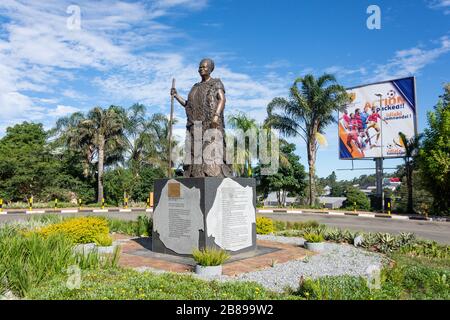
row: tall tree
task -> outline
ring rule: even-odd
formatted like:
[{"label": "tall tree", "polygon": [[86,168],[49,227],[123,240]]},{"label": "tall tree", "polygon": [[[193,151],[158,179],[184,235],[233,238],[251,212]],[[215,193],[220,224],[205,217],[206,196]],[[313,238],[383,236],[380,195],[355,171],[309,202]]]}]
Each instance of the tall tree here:
[{"label": "tall tree", "polygon": [[[261,167],[259,164],[255,169],[255,175],[258,181],[258,192],[262,193],[265,199],[270,192],[276,192],[278,204],[280,206],[284,205],[289,192],[292,196],[303,197],[306,185],[305,180],[306,176],[304,167],[300,162],[300,157],[295,154],[295,144],[290,144],[283,140],[280,140],[280,166],[276,174],[261,176]],[[282,156],[285,160],[281,160]]]},{"label": "tall tree", "polygon": [[98,183],[97,196],[97,201],[101,202],[103,198],[103,178],[106,155],[111,154],[120,158],[121,151],[123,151],[125,147],[124,130],[124,123],[123,118],[115,106],[111,106],[107,109],[103,109],[99,107],[96,107],[89,111],[85,120],[81,121],[78,127],[80,136],[85,137],[91,141],[97,156],[97,179]]},{"label": "tall tree", "polygon": [[400,132],[399,135],[402,143],[405,149],[405,156],[404,156],[407,186],[408,195],[407,198],[407,213],[414,213],[413,198],[413,159],[417,154],[418,152],[420,136],[415,136],[408,139],[404,133]]},{"label": "tall tree", "polygon": [[428,121],[429,127],[424,132],[422,148],[419,152],[419,164],[424,182],[427,188],[433,196],[434,200],[433,205],[433,211],[437,214],[450,214],[450,84],[445,85],[445,92],[436,106],[433,111],[428,112]]},{"label": "tall tree", "polygon": [[[288,137],[295,137],[299,136],[306,142],[309,171],[309,204],[314,206],[316,197],[315,182],[315,166],[318,144],[317,137],[324,133],[324,129],[330,124],[336,121],[335,111],[344,109],[349,99],[344,87],[336,83],[335,77],[329,74],[325,74],[316,79],[313,75],[309,74],[304,77],[296,79],[290,89],[290,98],[288,99],[278,97],[273,99],[269,104],[267,108],[268,115],[266,121],[266,125],[278,130],[284,135]],[[300,83],[301,88],[297,87]]]},{"label": "tall tree", "polygon": [[[258,134],[258,125],[255,119],[248,118],[246,114],[239,112],[240,113],[230,115],[228,118],[228,123],[231,128],[240,130],[244,133],[251,131],[254,131],[255,134]],[[247,177],[252,177],[252,159],[255,155],[250,154],[250,141],[245,141],[243,150],[238,149],[237,151],[244,160],[244,164],[240,163],[233,163],[233,170],[239,173],[240,176]]]},{"label": "tall tree", "polygon": [[57,119],[55,128],[50,131],[51,136],[56,136],[56,139],[52,143],[53,148],[57,149],[61,148],[73,153],[77,153],[81,155],[82,158],[83,174],[85,178],[89,177],[93,173],[91,169],[91,164],[93,160],[95,148],[92,140],[92,136],[79,134],[79,129],[80,123],[86,119],[85,115],[80,112],[76,112],[68,116]]}]

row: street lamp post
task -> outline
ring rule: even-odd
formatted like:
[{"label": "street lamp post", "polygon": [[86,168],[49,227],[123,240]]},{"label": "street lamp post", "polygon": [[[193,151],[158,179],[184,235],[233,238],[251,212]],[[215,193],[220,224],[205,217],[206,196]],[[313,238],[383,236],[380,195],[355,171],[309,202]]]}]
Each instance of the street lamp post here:
[{"label": "street lamp post", "polygon": [[375,96],[379,97],[380,101],[380,120],[381,124],[380,129],[381,142],[380,145],[381,153],[381,157],[377,158],[376,157],[377,189],[377,194],[380,198],[381,195],[381,205],[382,213],[384,213],[384,198],[383,181],[384,177],[383,170],[383,161],[384,157],[383,150],[383,120],[382,99],[382,94],[380,93],[376,93]]}]

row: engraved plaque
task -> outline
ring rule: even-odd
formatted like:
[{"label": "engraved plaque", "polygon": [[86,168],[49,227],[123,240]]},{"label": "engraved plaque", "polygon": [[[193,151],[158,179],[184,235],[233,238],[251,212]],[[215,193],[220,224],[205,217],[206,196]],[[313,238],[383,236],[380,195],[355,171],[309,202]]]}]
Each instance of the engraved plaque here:
[{"label": "engraved plaque", "polygon": [[255,209],[253,205],[253,191],[252,187],[243,187],[238,183],[229,178],[225,178],[217,189],[217,193],[212,207],[207,216],[207,235],[214,237],[216,244],[221,248],[232,251],[237,251],[248,247],[252,245],[252,226],[255,222]]},{"label": "engraved plaque", "polygon": [[189,188],[179,183],[174,180],[170,180],[162,190],[161,197],[153,215],[154,231],[158,232],[161,242],[169,249],[179,254],[192,254],[193,250],[198,248],[199,238],[199,231],[204,229],[204,220],[200,205],[200,189],[194,187]]},{"label": "engraved plaque", "polygon": [[180,190],[180,183],[169,183],[168,186],[168,197],[171,198],[179,198],[181,193]]}]

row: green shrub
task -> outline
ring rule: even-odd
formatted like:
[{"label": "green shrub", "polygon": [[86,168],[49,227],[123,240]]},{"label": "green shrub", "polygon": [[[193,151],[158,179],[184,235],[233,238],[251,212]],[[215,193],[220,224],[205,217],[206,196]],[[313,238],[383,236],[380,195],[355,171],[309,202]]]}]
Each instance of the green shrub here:
[{"label": "green shrub", "polygon": [[55,234],[49,235],[46,239],[35,233],[27,237],[17,234],[12,233],[6,238],[4,233],[0,238],[0,274],[2,278],[0,282],[0,287],[2,291],[11,290],[16,296],[23,297],[33,286],[38,285],[50,277],[63,271],[69,264],[74,263],[72,249],[72,242],[61,234]]},{"label": "green shrub", "polygon": [[111,218],[107,218],[109,228],[111,232],[114,232],[129,235],[136,235],[137,226],[137,222],[135,221],[116,219]]},{"label": "green shrub", "polygon": [[346,191],[345,196],[346,194],[346,199],[343,203],[342,207],[351,210],[353,210],[356,203],[356,209],[363,210],[370,210],[370,202],[368,197],[361,191],[354,187],[349,187]]},{"label": "green shrub", "polygon": [[111,246],[113,241],[111,237],[107,234],[99,234],[95,239],[95,243],[100,246]]},{"label": "green shrub", "polygon": [[153,224],[153,219],[145,215],[140,215],[136,221],[115,219],[109,218],[107,220],[110,231],[123,234],[137,236],[150,236],[152,232]]},{"label": "green shrub", "polygon": [[274,221],[273,220],[274,231],[283,231],[287,229],[287,223],[285,221],[281,221],[278,220]]},{"label": "green shrub", "polygon": [[401,247],[400,251],[411,256],[422,257],[434,258],[443,259],[450,259],[450,246],[440,245],[433,241],[419,241],[414,243],[409,243],[406,245]]},{"label": "green shrub", "polygon": [[38,230],[37,233],[46,237],[52,234],[58,233],[62,233],[75,243],[80,244],[93,242],[98,244],[97,239],[100,238],[104,239],[108,236],[109,232],[108,224],[106,219],[97,217],[79,217],[75,218],[70,218],[58,223],[49,225]]},{"label": "green shrub", "polygon": [[311,279],[306,279],[300,282],[300,286],[296,294],[305,299],[312,300],[368,300],[371,295],[365,279],[360,277],[348,276],[327,276],[315,280]]},{"label": "green shrub", "polygon": [[256,232],[257,234],[266,235],[274,232],[274,227],[273,220],[270,219],[265,217],[257,217],[256,220]]},{"label": "green shrub", "polygon": [[136,229],[136,235],[139,236],[150,236],[152,233],[153,223],[152,219],[145,215],[140,215],[138,217]]},{"label": "green shrub", "polygon": [[313,232],[309,232],[311,233],[307,233],[303,234],[303,238],[304,238],[306,242],[313,243],[317,243],[324,242],[324,238],[322,234]]},{"label": "green shrub", "polygon": [[220,249],[212,248],[205,248],[201,250],[197,249],[196,248],[193,252],[193,257],[194,259],[197,263],[198,264],[202,266],[216,266],[221,265],[227,260],[230,258],[229,254],[225,251]]}]

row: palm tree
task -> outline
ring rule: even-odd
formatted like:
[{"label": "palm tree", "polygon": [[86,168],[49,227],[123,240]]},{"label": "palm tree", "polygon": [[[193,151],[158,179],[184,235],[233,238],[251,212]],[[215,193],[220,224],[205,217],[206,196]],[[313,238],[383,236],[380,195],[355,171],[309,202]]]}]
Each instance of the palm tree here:
[{"label": "palm tree", "polygon": [[[169,159],[168,157],[169,147],[169,118],[165,115],[161,113],[154,113],[147,122],[146,127],[151,135],[153,140],[152,147],[149,151],[146,157],[146,160],[151,163],[162,168],[167,168]],[[172,149],[173,151],[176,147],[178,143],[172,136]],[[172,121],[172,125],[175,125],[177,123],[177,119],[174,118]],[[173,166],[173,163],[170,165]]]},{"label": "palm tree", "polygon": [[[244,133],[248,132],[253,130],[257,135],[259,130],[259,129],[255,119],[248,118],[244,113],[240,112],[239,113],[228,116],[228,122],[231,128],[240,130]],[[247,177],[252,177],[252,157],[257,155],[250,155],[250,147],[246,141],[245,140],[244,150],[237,149],[238,154],[239,152],[238,157],[244,158],[244,164],[240,163],[233,163],[233,167],[234,171],[239,172],[240,176]]]},{"label": "palm tree", "polygon": [[417,154],[419,148],[421,135],[415,136],[409,139],[408,139],[404,133],[400,132],[399,131],[400,141],[403,146],[405,150],[404,160],[405,162],[405,166],[407,185],[408,194],[407,205],[407,213],[414,213],[413,198],[413,165],[414,167],[413,159]]},{"label": "palm tree", "polygon": [[58,147],[65,148],[73,152],[79,152],[82,156],[83,176],[86,178],[90,176],[90,165],[94,156],[94,145],[90,136],[82,135],[79,134],[79,126],[82,121],[86,120],[85,116],[82,112],[77,112],[65,117],[59,118],[56,123],[56,127],[51,130],[51,135],[57,137],[53,142],[56,148]]},{"label": "palm tree", "polygon": [[126,143],[124,137],[124,128],[125,126],[124,119],[119,108],[115,106],[111,106],[107,109],[103,109],[99,107],[96,107],[89,111],[86,118],[79,123],[78,128],[78,133],[81,138],[90,140],[97,158],[97,178],[98,184],[97,201],[101,202],[103,198],[103,177],[105,162],[112,163],[122,159]]},{"label": "palm tree", "polygon": [[[306,142],[309,171],[309,205],[315,205],[315,166],[316,156],[319,144],[317,140],[318,134],[323,134],[325,127],[336,121],[334,112],[344,108],[349,99],[344,87],[337,84],[334,76],[327,73],[316,79],[313,75],[309,74],[304,77],[296,79],[290,89],[290,99],[276,97],[269,104],[267,108],[268,116],[266,120],[266,125],[278,130],[287,137],[295,137],[299,136]],[[297,88],[300,83],[302,88]],[[275,113],[279,111],[282,113]]]}]

